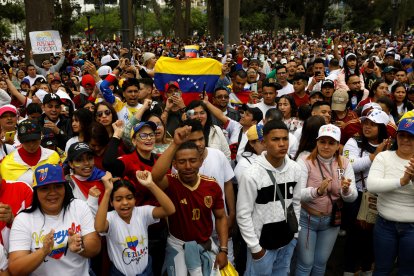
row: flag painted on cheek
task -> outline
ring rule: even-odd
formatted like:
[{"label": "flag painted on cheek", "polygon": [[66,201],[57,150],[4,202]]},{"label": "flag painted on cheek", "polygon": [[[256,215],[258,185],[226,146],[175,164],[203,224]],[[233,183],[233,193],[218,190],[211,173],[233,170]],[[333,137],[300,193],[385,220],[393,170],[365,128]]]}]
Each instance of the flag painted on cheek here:
[{"label": "flag painted on cheek", "polygon": [[165,93],[165,84],[171,81],[175,81],[179,84],[183,99],[186,105],[193,100],[199,100],[203,89],[204,81],[206,84],[206,93],[213,93],[215,85],[221,74],[222,64],[214,59],[206,58],[191,58],[184,60],[180,60],[166,57],[162,57],[156,62],[155,69],[155,74],[154,78],[155,84],[158,90]]}]

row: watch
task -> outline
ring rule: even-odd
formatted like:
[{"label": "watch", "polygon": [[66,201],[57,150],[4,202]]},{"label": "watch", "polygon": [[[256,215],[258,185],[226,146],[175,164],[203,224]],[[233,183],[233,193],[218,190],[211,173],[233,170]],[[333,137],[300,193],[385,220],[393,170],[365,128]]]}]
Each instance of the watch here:
[{"label": "watch", "polygon": [[222,252],[224,252],[227,256],[228,254],[228,248],[226,247],[220,247],[219,249],[219,253]]}]

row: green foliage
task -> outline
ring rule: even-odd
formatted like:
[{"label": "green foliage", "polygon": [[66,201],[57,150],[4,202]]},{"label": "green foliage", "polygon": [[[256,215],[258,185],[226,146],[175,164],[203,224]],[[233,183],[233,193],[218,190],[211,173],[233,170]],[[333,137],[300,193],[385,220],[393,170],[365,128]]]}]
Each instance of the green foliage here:
[{"label": "green foliage", "polygon": [[[119,8],[106,8],[106,16],[102,13],[98,14],[91,14],[90,21],[90,26],[94,28],[96,37],[101,40],[108,39],[112,39],[113,35],[120,30],[121,22],[119,12]],[[82,37],[86,37],[84,31],[87,27],[87,19],[86,15],[82,15],[73,27],[73,33],[78,35]]]},{"label": "green foliage", "polygon": [[8,19],[12,24],[16,24],[21,22],[24,21],[25,17],[24,7],[22,4],[16,3],[12,3],[8,2],[7,4],[1,7],[0,12],[0,18]]},{"label": "green foliage", "polygon": [[207,19],[207,14],[203,12],[199,9],[194,8],[192,9],[191,10],[191,27],[192,33],[196,31],[198,35],[203,35],[206,33]]}]

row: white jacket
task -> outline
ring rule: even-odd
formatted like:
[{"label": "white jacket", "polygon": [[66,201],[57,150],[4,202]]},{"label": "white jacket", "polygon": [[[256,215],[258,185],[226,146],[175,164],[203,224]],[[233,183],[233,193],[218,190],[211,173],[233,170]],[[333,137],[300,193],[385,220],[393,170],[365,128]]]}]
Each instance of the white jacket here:
[{"label": "white jacket", "polygon": [[[286,154],[283,167],[275,168],[267,161],[266,156],[267,152],[264,152],[256,158],[250,168],[245,171],[239,182],[238,198],[236,208],[236,216],[240,231],[244,239],[253,254],[259,252],[262,248],[259,242],[260,237],[263,226],[265,224],[286,220],[285,214],[287,210],[283,210],[280,200],[273,201],[275,193],[274,185],[268,175],[267,170],[272,172],[278,184],[285,199],[285,209],[293,202],[295,212],[298,222],[300,215],[300,199],[301,193],[299,185],[300,175],[300,169],[297,163],[290,159]],[[276,238],[284,233],[277,233]],[[262,204],[255,203],[262,200]],[[271,200],[268,200],[270,194],[271,192]]]}]

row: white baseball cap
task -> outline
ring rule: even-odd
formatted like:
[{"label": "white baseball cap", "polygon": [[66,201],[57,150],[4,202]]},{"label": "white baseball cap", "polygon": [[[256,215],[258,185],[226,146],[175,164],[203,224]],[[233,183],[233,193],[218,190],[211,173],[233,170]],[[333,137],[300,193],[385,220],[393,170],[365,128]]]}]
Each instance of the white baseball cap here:
[{"label": "white baseball cap", "polygon": [[280,62],[283,66],[284,65],[287,64],[287,59],[286,58],[282,58]]},{"label": "white baseball cap", "polygon": [[107,65],[104,65],[98,68],[100,69],[96,70],[98,71],[98,75],[101,76],[105,76],[110,74],[111,72],[112,74],[112,70],[111,67]]},{"label": "white baseball cap", "polygon": [[338,142],[340,142],[341,134],[340,128],[332,124],[329,124],[321,126],[319,130],[317,139],[319,139],[321,137],[330,137],[337,141]]},{"label": "white baseball cap", "polygon": [[366,116],[361,117],[361,121],[363,121],[366,119],[368,119],[377,124],[382,124],[386,125],[389,123],[390,119],[389,117],[384,111],[376,109],[371,109]]}]

